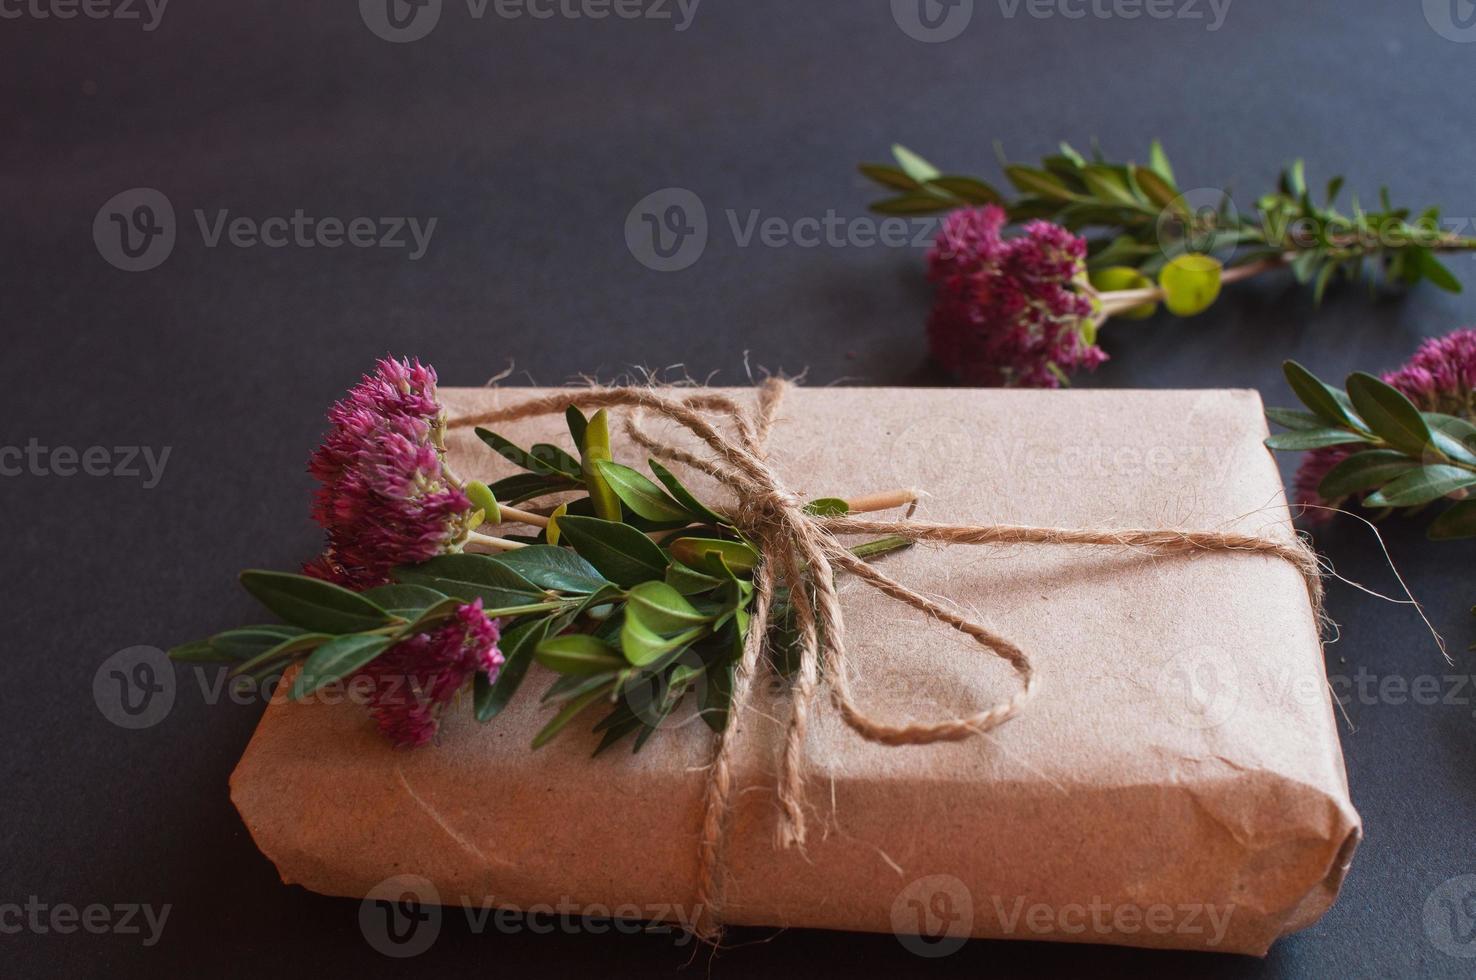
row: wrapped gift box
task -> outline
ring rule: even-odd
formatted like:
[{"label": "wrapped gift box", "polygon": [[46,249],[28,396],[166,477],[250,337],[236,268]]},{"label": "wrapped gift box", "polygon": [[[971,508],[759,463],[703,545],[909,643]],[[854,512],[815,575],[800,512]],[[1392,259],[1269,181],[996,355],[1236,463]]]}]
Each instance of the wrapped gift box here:
[{"label": "wrapped gift box", "polygon": [[[1227,552],[1169,556],[1124,548],[920,546],[882,559],[888,575],[965,610],[1021,645],[1036,667],[1040,689],[1019,717],[985,736],[943,745],[889,747],[860,740],[821,699],[806,741],[810,835],[804,852],[776,848],[775,783],[789,697],[781,684],[761,682],[741,721],[724,865],[725,923],[1123,944],[1264,954],[1275,938],[1313,923],[1333,902],[1361,833],[1349,796],[1313,612],[1299,571],[1278,558]],[[715,736],[690,714],[676,716],[636,756],[621,748],[591,759],[598,738],[576,724],[536,753],[528,743],[550,715],[533,676],[508,712],[481,726],[464,704],[449,712],[436,745],[410,752],[389,747],[357,704],[271,704],[232,779],[232,796],[256,842],[286,880],[326,894],[363,898],[399,874],[425,878],[445,905],[565,905],[693,920],[703,791]],[[906,486],[926,491],[917,518],[963,523],[1242,531],[1290,540],[1291,527],[1258,396],[1253,392],[829,389],[790,391],[769,442],[773,465],[791,488],[810,496],[849,496]],[[1007,697],[1016,682],[1008,667],[959,635],[851,580],[842,580],[853,688],[870,713],[895,721],[963,715]],[[451,462],[463,476],[492,480],[513,471],[465,429],[451,436]],[[534,390],[443,390],[452,417],[514,404]],[[498,427],[521,444],[566,441],[558,418]],[[643,469],[644,459],[616,429],[616,458]],[[719,494],[700,475],[682,474],[701,493]]]}]

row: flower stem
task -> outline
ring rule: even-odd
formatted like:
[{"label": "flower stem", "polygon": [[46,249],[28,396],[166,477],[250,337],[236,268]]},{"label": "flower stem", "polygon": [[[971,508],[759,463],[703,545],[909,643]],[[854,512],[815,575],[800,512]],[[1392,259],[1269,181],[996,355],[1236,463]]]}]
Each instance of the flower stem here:
[{"label": "flower stem", "polygon": [[523,543],[485,534],[475,531],[468,532],[465,548],[470,549],[474,546],[478,546],[478,550],[483,551],[503,552],[520,549],[527,546]]},{"label": "flower stem", "polygon": [[518,522],[542,528],[546,528],[550,522],[548,517],[526,511],[503,504],[498,502],[499,516],[503,519],[501,523]]}]

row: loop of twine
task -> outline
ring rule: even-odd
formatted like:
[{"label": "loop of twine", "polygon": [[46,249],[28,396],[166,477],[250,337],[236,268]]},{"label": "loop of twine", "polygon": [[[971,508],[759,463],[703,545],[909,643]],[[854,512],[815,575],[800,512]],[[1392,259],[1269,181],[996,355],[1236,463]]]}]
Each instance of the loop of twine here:
[{"label": "loop of twine", "polygon": [[[705,790],[698,873],[698,935],[711,939],[720,932],[724,833],[733,789],[732,768],[739,724],[764,654],[776,583],[788,587],[800,649],[778,788],[780,846],[803,846],[806,836],[803,751],[811,710],[823,667],[832,702],[847,726],[866,740],[892,746],[958,741],[992,730],[1015,716],[1036,690],[1036,677],[1027,655],[1008,639],[899,583],[845,548],[838,534],[883,534],[948,544],[1093,545],[1145,549],[1156,553],[1243,552],[1287,560],[1303,574],[1317,620],[1321,622],[1322,582],[1315,555],[1299,538],[1289,542],[1249,534],[1210,531],[1070,529],[1001,525],[959,525],[910,520],[887,521],[808,514],[802,498],[786,489],[767,461],[765,446],[789,383],[773,378],[760,386],[752,412],[727,395],[702,390],[674,397],[649,388],[593,388],[562,391],[451,423],[453,428],[513,421],[580,408],[633,407],[625,422],[627,435],[653,455],[703,472],[732,492],[737,502],[733,520],[762,556],[754,575],[754,603],[747,637],[737,668],[726,725],[719,735]],[[1004,701],[971,715],[932,722],[894,724],[873,719],[853,702],[847,672],[844,624],[835,583],[836,568],[852,574],[881,593],[958,630],[1012,667],[1020,688]],[[646,410],[673,421],[697,437],[711,452],[706,457],[658,441],[640,427]],[[735,432],[729,438],[708,418],[709,413],[725,417]]]}]

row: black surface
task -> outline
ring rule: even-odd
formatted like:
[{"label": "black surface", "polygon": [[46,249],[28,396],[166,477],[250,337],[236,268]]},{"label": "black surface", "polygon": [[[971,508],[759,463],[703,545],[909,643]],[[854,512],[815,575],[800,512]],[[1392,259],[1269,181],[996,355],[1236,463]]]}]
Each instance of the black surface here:
[{"label": "black surface", "polygon": [[[517,381],[562,382],[577,373],[680,364],[694,377],[742,383],[745,363],[808,372],[811,383],[936,382],[923,364],[921,251],[902,248],[737,248],[723,211],[785,217],[862,214],[871,195],[852,171],[898,138],[952,168],[995,175],[992,140],[1031,160],[1064,138],[1139,157],[1153,135],[1164,137],[1185,187],[1233,183],[1244,206],[1289,156],[1304,155],[1317,183],[1337,168],[1367,201],[1388,181],[1400,202],[1471,215],[1476,140],[1461,96],[1476,50],[1434,32],[1417,3],[1234,1],[1218,32],[1201,20],[1007,18],[983,0],[963,36],[945,44],[920,44],[899,30],[886,3],[706,0],[685,32],[658,21],[473,20],[452,0],[428,39],[396,46],[372,35],[351,3],[175,2],[152,33],[135,21],[0,19],[0,319],[4,333],[0,444],[172,446],[161,485],[146,491],[137,480],[27,476],[0,481],[5,622],[0,901],[172,903],[161,942],[143,949],[138,936],[22,933],[0,941],[5,975],[389,974],[401,966],[370,949],[357,926],[357,905],[280,886],[226,799],[226,779],[259,714],[259,705],[209,705],[187,677],[166,720],[132,733],[110,724],[93,701],[92,675],[111,653],[136,645],[164,646],[248,619],[252,606],[232,581],[241,566],[289,566],[314,548],[303,465],[329,401],[385,350],[414,352],[439,366],[446,384],[479,384],[513,362]],[[716,960],[664,937],[477,935],[456,919],[411,967],[443,975],[555,973],[744,975],[802,968],[813,975],[1126,973],[1174,976],[1469,976],[1473,960],[1449,957],[1426,938],[1425,901],[1447,879],[1476,872],[1476,693],[1464,688],[1449,705],[1350,702],[1343,734],[1351,786],[1368,834],[1341,900],[1318,925],[1279,944],[1267,960],[979,941],[939,961],[916,959],[894,937],[742,931]],[[1277,365],[1292,356],[1328,375],[1397,365],[1420,340],[1470,320],[1476,292],[1453,298],[1424,287],[1404,300],[1373,302],[1353,288],[1319,308],[1279,279],[1241,288],[1202,319],[1115,325],[1106,339],[1113,361],[1083,384],[1095,386],[1252,386],[1287,404]],[[1413,613],[1335,585],[1330,604],[1343,638],[1327,652],[1332,673],[1404,677],[1471,674],[1470,544],[1426,545],[1417,526],[1388,526],[1389,548],[1456,653],[1447,669]],[[435,215],[440,223],[422,260],[380,249],[205,249],[189,214],[194,208],[250,215]],[[692,268],[664,275],[638,265],[624,243],[625,216],[642,196],[672,185],[696,191],[713,219],[712,242]],[[103,201],[139,185],[163,190],[180,216],[180,240],[161,267],[131,275],[102,261],[90,229]],[[1367,531],[1344,522],[1317,537],[1344,574],[1386,590],[1394,586]],[[1454,269],[1476,285],[1468,258]]]}]

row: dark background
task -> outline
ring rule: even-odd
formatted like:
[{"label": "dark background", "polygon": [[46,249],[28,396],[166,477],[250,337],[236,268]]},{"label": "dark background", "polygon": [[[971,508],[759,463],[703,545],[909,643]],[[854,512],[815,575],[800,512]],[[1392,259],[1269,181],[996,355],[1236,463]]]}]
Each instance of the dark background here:
[{"label": "dark background", "polygon": [[[138,936],[27,934],[0,939],[0,970],[9,975],[388,974],[399,967],[362,940],[355,904],[281,886],[230,807],[225,784],[261,706],[209,703],[185,673],[170,716],[143,732],[116,728],[92,698],[93,672],[115,650],[188,640],[253,617],[232,576],[242,566],[290,567],[315,548],[304,465],[329,402],[385,351],[414,353],[439,366],[444,384],[475,385],[514,364],[513,383],[561,383],[582,372],[610,379],[638,363],[736,385],[750,365],[808,373],[810,383],[939,383],[926,364],[920,330],[929,298],[918,248],[737,246],[726,216],[861,216],[873,194],[853,172],[899,139],[946,167],[996,179],[995,139],[1017,160],[1035,160],[1062,139],[1142,160],[1151,137],[1163,137],[1184,188],[1232,186],[1245,208],[1291,156],[1305,156],[1314,187],[1337,171],[1368,202],[1387,181],[1399,203],[1473,215],[1476,139],[1462,93],[1476,50],[1435,31],[1418,2],[1233,0],[1219,31],[1198,20],[1004,17],[997,0],[981,0],[960,38],[928,45],[902,32],[885,0],[704,0],[686,31],[665,20],[474,19],[453,0],[427,39],[394,45],[371,34],[353,3],[173,2],[153,32],[136,20],[0,18],[0,319],[4,332],[0,445],[172,447],[163,481],[29,475],[0,481],[4,611],[0,901],[173,903],[161,943],[145,950]],[[716,959],[664,937],[474,935],[456,916],[413,967],[429,973],[595,971],[605,975],[745,975],[801,968],[814,975],[1134,972],[1170,976],[1469,976],[1472,961],[1445,955],[1425,935],[1425,901],[1446,880],[1476,871],[1476,725],[1470,689],[1448,705],[1349,702],[1342,732],[1352,789],[1367,835],[1340,901],[1315,927],[1279,943],[1268,959],[977,941],[943,960],[918,960],[890,936],[740,930]],[[1258,387],[1272,405],[1290,403],[1277,366],[1291,356],[1328,376],[1397,366],[1421,340],[1472,321],[1476,292],[1371,299],[1362,288],[1341,288],[1319,309],[1285,277],[1234,288],[1207,316],[1110,325],[1110,363],[1081,384],[1117,387]],[[1472,673],[1470,544],[1426,544],[1417,523],[1386,526],[1390,551],[1449,642],[1457,666],[1446,668],[1413,612],[1335,584],[1330,604],[1343,638],[1327,650],[1331,673],[1408,677]],[[192,214],[438,217],[428,253],[410,262],[404,250],[204,247]],[[706,253],[682,272],[651,272],[626,249],[625,217],[646,194],[675,185],[698,194],[713,224]],[[102,203],[136,186],[162,190],[179,215],[174,253],[152,272],[126,273],[103,261],[91,230]],[[1344,521],[1316,536],[1343,573],[1387,591],[1395,587],[1368,530]],[[1470,258],[1451,264],[1474,287]]]}]

